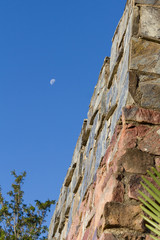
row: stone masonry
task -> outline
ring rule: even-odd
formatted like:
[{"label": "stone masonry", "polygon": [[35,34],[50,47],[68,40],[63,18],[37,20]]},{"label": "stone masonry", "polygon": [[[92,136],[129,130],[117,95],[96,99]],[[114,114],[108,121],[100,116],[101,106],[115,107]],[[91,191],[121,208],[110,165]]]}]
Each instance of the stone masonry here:
[{"label": "stone masonry", "polygon": [[151,240],[144,225],[141,215],[140,203],[138,199],[138,191],[141,187],[140,183],[142,175],[146,175],[146,171],[152,166],[157,167],[160,163],[160,0],[128,0],[122,17],[118,25],[112,40],[111,56],[105,58],[90,104],[88,114],[88,119],[84,120],[81,132],[76,145],[70,167],[67,172],[50,226],[48,240],[146,240]]}]

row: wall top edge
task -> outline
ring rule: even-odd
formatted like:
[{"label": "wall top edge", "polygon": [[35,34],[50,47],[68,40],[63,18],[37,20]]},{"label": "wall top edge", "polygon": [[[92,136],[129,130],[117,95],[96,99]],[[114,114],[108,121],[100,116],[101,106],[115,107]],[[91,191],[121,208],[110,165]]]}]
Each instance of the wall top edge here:
[{"label": "wall top edge", "polygon": [[136,0],[127,0],[123,13],[123,14],[120,20],[119,21],[113,36],[112,39],[112,44],[113,42],[116,34],[117,34],[120,24],[121,23],[124,16],[128,7],[129,6],[133,7],[135,3],[133,2]]},{"label": "wall top edge", "polygon": [[158,7],[159,9],[160,5],[160,0],[127,0],[123,13],[123,14],[117,26],[112,39],[112,44],[118,31],[120,25],[125,14],[127,10],[127,8],[131,10],[129,11],[132,11],[132,8],[136,5],[143,5],[147,6]]}]

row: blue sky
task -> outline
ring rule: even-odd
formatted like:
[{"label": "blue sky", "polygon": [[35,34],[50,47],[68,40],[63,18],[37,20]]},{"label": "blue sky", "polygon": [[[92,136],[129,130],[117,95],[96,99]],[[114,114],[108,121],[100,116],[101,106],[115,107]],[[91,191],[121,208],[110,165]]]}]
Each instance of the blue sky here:
[{"label": "blue sky", "polygon": [[[0,0],[0,47],[0,158],[1,162],[0,173],[0,184],[4,193],[10,190],[10,186],[13,179],[10,173],[14,168],[19,173],[23,171],[27,171],[27,177],[24,185],[25,197],[26,202],[31,203],[36,199],[43,201],[47,200],[48,198],[58,200],[59,192],[71,161],[75,145],[81,130],[83,119],[87,117],[88,108],[93,91],[98,79],[98,76],[105,57],[110,56],[111,40],[119,20],[124,10],[125,5],[125,1],[115,0],[110,1],[106,0],[80,0],[82,1],[71,0]],[[48,226],[53,213],[53,209],[47,220]],[[56,80],[51,86],[50,82],[51,78]]]}]

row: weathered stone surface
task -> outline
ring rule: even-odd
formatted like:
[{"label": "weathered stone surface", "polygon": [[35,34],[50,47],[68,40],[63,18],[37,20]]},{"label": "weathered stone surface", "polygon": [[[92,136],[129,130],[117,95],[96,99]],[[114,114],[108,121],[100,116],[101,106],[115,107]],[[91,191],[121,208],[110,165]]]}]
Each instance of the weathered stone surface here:
[{"label": "weathered stone surface", "polygon": [[160,0],[135,0],[135,3],[140,4],[144,4],[149,5],[147,4],[155,6],[160,6]]},{"label": "weathered stone surface", "polygon": [[160,48],[159,43],[153,42],[138,38],[132,38],[131,47],[130,69],[135,70],[142,71],[147,73],[151,73],[160,74],[160,57],[159,59],[160,53]]},{"label": "weathered stone surface", "polygon": [[75,165],[74,163],[72,167],[70,167],[70,168],[67,173],[67,174],[64,185],[66,187],[68,187],[72,179],[74,171],[76,167],[76,162]]},{"label": "weathered stone surface", "polygon": [[[113,172],[109,172],[107,175],[106,172],[100,177],[97,177],[98,182],[97,183],[95,187],[94,196],[94,204],[97,205],[99,204],[99,201],[101,201],[101,204],[100,204],[102,207],[102,201],[103,203],[112,201],[119,202],[123,202],[124,192],[124,187],[122,183],[117,181],[115,177],[116,176],[111,175],[112,173]],[[103,194],[103,198],[102,200],[102,196]],[[98,179],[99,178],[101,179]]]},{"label": "weathered stone surface", "polygon": [[84,235],[83,240],[85,240],[90,239],[88,238],[90,233],[90,229],[87,229]]},{"label": "weathered stone surface", "polygon": [[76,192],[77,192],[82,180],[82,176],[79,176],[78,180],[73,191],[74,194],[76,194]]},{"label": "weathered stone surface", "polygon": [[128,194],[129,198],[132,198],[137,200],[139,196],[138,190],[143,190],[143,188],[141,184],[140,183],[142,180],[141,176],[137,175],[132,175],[129,181],[128,186]]},{"label": "weathered stone surface", "polygon": [[[119,99],[117,108],[112,120],[112,124],[113,124],[118,121],[120,117],[122,114],[122,109],[126,104],[128,95],[129,81],[129,75],[127,71],[126,75],[122,76],[124,75],[120,75],[124,78],[124,81],[121,86],[122,88],[123,86],[123,91],[122,89],[119,93]],[[113,130],[112,128],[112,133],[114,133],[115,125],[114,126]]]},{"label": "weathered stone surface", "polygon": [[86,118],[83,123],[82,130],[82,145],[85,146],[86,146],[87,140],[88,140],[91,129],[91,128],[90,124],[88,127],[87,122],[88,122]]},{"label": "weathered stone surface", "polygon": [[111,203],[106,203],[104,210],[105,222],[105,229],[110,228],[116,227],[116,228],[121,226],[122,227],[126,227],[130,229],[135,229],[139,231],[144,231],[143,227],[142,226],[143,221],[140,215],[142,213],[139,205],[126,205],[126,204],[110,202]]},{"label": "weathered stone surface", "polygon": [[100,182],[95,186],[94,200],[94,204],[96,207],[95,222],[95,226],[98,226],[98,224],[101,218],[102,213],[103,215],[103,210],[106,203],[107,202],[123,202],[124,194],[124,188],[123,184],[118,182],[114,176],[111,176],[108,180],[106,185],[104,185],[104,181],[106,181],[105,177],[104,179],[103,177]]},{"label": "weathered stone surface", "polygon": [[72,209],[71,209],[73,201],[74,201],[74,196],[73,192],[69,189],[68,188],[68,193],[66,202],[65,207],[65,216],[67,219],[71,216],[72,212]]},{"label": "weathered stone surface", "polygon": [[90,106],[89,105],[88,119],[88,123],[92,125],[94,114],[95,116],[97,112],[100,107],[102,98],[106,89],[107,88],[105,88],[108,81],[109,73],[110,60],[107,56],[107,58],[105,58],[104,63],[103,65],[100,73],[98,82],[96,86],[95,87],[93,95],[91,99]]},{"label": "weathered stone surface", "polygon": [[155,126],[157,127],[152,127],[145,137],[139,142],[138,146],[140,150],[148,152],[152,154],[159,155],[160,155],[160,126]]},{"label": "weathered stone surface", "polygon": [[133,11],[133,16],[132,31],[132,35],[135,36],[133,35],[138,35],[139,31],[139,17],[140,19],[139,12],[139,8],[136,6],[134,6]]},{"label": "weathered stone surface", "polygon": [[115,238],[113,234],[109,233],[105,233],[107,234],[103,233],[99,240],[117,240],[117,238]]},{"label": "weathered stone surface", "polygon": [[88,157],[91,149],[92,149],[95,141],[95,137],[97,134],[97,133],[99,126],[100,122],[99,124],[99,114],[97,111],[97,114],[95,116],[92,127],[90,133],[87,143],[84,153],[84,157],[86,154],[86,157]]},{"label": "weathered stone surface", "polygon": [[[150,195],[143,187],[143,186],[139,183],[143,181],[142,179],[142,175],[141,175],[133,174],[135,175],[131,175],[131,176],[128,183],[128,194],[129,198],[132,198],[138,200],[138,197],[140,197],[140,195],[138,191],[140,190],[146,194],[147,196],[151,197]],[[158,188],[159,188],[156,184],[154,180],[150,177],[145,175],[144,177],[148,180],[154,185]]]},{"label": "weathered stone surface", "polygon": [[160,10],[159,8],[149,7],[141,7],[140,12],[141,16],[140,17],[140,34],[143,36],[151,38],[160,39],[160,29],[159,24],[160,26],[159,18],[160,20]]},{"label": "weathered stone surface", "polygon": [[137,82],[137,86],[139,83],[143,83],[147,82],[151,83],[152,82],[156,84],[156,83],[159,84],[160,82],[160,78],[158,78],[158,77],[151,74],[152,75],[148,74],[146,75],[140,74],[136,73],[138,74],[134,73],[135,74],[137,75],[138,79],[139,82]]},{"label": "weathered stone surface", "polygon": [[153,166],[154,161],[154,157],[148,153],[147,152],[143,152],[137,149],[133,148],[134,149],[127,149],[126,152],[121,158],[119,162],[119,164],[121,164],[125,170],[126,172],[133,173],[145,174],[147,170],[150,166]]},{"label": "weathered stone surface", "polygon": [[144,240],[145,238],[145,236],[144,235],[134,234],[124,234],[120,236],[120,239],[123,240]]},{"label": "weathered stone surface", "polygon": [[88,187],[92,182],[93,181],[94,173],[94,166],[95,158],[93,154],[93,150],[91,150],[89,154],[88,159],[87,157],[85,163],[84,168],[85,166],[84,171],[84,175],[81,187],[80,201],[82,201]]},{"label": "weathered stone surface", "polygon": [[155,109],[159,109],[160,110],[160,80],[156,82],[153,82],[155,81],[144,83],[140,83],[139,88],[139,90],[141,94],[141,106],[147,108]]},{"label": "weathered stone surface", "polygon": [[114,35],[112,42],[111,56],[110,63],[110,72],[112,73],[114,68],[115,68],[117,62],[120,54],[121,54],[122,50],[122,45],[124,33],[126,29],[128,17],[129,17],[129,9],[127,5],[126,8],[124,12],[123,16],[119,23]]},{"label": "weathered stone surface", "polygon": [[72,225],[70,229],[69,233],[67,237],[68,240],[70,239],[70,236],[74,236],[72,235],[77,236],[80,226],[80,219],[78,214],[77,213],[74,217],[74,219],[72,223]]},{"label": "weathered stone surface", "polygon": [[79,206],[79,200],[80,190],[79,192],[80,188],[77,192],[78,193],[74,195],[74,201],[72,209],[72,215],[75,216],[77,212],[77,210]]},{"label": "weathered stone surface", "polygon": [[138,83],[138,78],[137,74],[133,73],[135,72],[129,71],[129,91],[132,97],[136,103],[138,102],[136,94]]},{"label": "weathered stone surface", "polygon": [[137,137],[138,131],[137,133],[137,128],[134,126],[128,127],[130,126],[124,126],[121,132],[120,139],[118,143],[118,146],[121,157],[122,156],[126,153],[126,149],[135,148],[137,144]]},{"label": "weathered stone surface", "polygon": [[[127,171],[136,171],[134,165],[132,169],[131,165],[133,164],[132,161],[132,157],[131,160],[131,164],[129,167],[129,163],[125,164],[125,160],[123,163],[123,161],[130,151],[131,152],[137,150],[137,148],[136,147],[139,140],[143,139],[146,134],[150,131],[150,127],[145,125],[140,125],[136,126],[136,125],[132,123],[133,124],[123,125],[123,126],[122,130],[119,135],[117,142],[115,145],[115,146],[111,151],[113,152],[109,152],[108,156],[107,156],[106,155],[104,159],[106,160],[107,166],[111,167],[113,172],[113,173],[118,174],[116,173],[121,173],[125,170],[123,166],[124,163],[124,165]],[[144,161],[143,163],[139,163],[139,167],[140,169],[140,164],[144,164]],[[138,169],[138,171],[143,171],[139,169]]]},{"label": "weathered stone surface", "polygon": [[104,125],[102,130],[100,134],[99,135],[99,140],[98,138],[96,146],[96,150],[95,157],[96,155],[95,163],[94,174],[96,174],[97,170],[102,159],[106,151],[107,145],[107,140],[109,133],[108,129],[108,125],[107,121]]},{"label": "weathered stone surface", "polygon": [[129,121],[134,121],[142,123],[143,123],[160,124],[160,112],[152,110],[153,109],[148,109],[140,108],[133,106],[126,106],[128,107],[124,107],[122,111],[123,120],[124,122]]},{"label": "weathered stone surface", "polygon": [[154,77],[156,76],[146,75],[140,75],[136,73],[131,71],[130,73],[129,71],[129,91],[136,104],[142,107],[159,110],[160,109],[160,105],[159,101],[160,97],[160,78]]}]

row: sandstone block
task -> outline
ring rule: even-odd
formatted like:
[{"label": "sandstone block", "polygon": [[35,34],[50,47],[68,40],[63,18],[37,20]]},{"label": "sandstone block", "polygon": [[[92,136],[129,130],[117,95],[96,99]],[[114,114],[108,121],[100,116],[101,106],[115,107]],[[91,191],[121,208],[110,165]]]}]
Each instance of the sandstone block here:
[{"label": "sandstone block", "polygon": [[67,187],[69,186],[73,176],[74,171],[76,167],[76,163],[71,167],[70,167],[67,173],[66,180],[65,178],[64,186]]},{"label": "sandstone block", "polygon": [[72,203],[73,198],[73,194],[71,191],[69,192],[68,193],[65,209],[65,216],[68,218]]},{"label": "sandstone block", "polygon": [[78,180],[76,184],[74,190],[73,188],[73,193],[76,194],[81,183],[83,177],[81,175],[80,177],[79,175]]},{"label": "sandstone block", "polygon": [[123,128],[121,134],[120,139],[118,145],[120,155],[123,155],[126,150],[126,149],[131,148],[132,148],[136,147],[137,141],[137,128],[135,126],[131,128],[127,128],[127,126]]},{"label": "sandstone block", "polygon": [[142,107],[154,109],[160,109],[160,105],[159,101],[160,97],[160,78],[155,77],[157,76],[148,75],[144,75],[138,74],[132,71],[130,71],[129,74],[129,91],[135,103]]},{"label": "sandstone block", "polygon": [[159,8],[149,7],[141,7],[140,14],[141,14],[140,21],[140,33],[142,36],[155,38],[156,39],[160,39],[160,26],[159,28],[160,22],[159,23],[160,15],[160,10]]},{"label": "sandstone block", "polygon": [[59,225],[60,217],[59,216],[55,218],[53,229],[52,236],[54,236],[55,235]]},{"label": "sandstone block", "polygon": [[[138,197],[142,197],[141,196],[138,192],[139,190],[146,194],[149,197],[153,199],[150,194],[146,191],[140,183],[142,181],[143,183],[142,177],[138,175],[134,174],[136,175],[132,175],[129,180],[128,185],[128,194],[129,198],[132,198],[138,200]],[[144,177],[155,186],[159,189],[160,189],[160,188],[151,177],[145,175]]]},{"label": "sandstone block", "polygon": [[[90,239],[94,240],[98,240],[97,237],[96,231],[94,227],[94,218],[92,217],[86,226],[85,221],[85,220],[84,218],[83,224],[83,228],[85,232],[83,236],[83,240],[87,240]],[[86,215],[87,217],[87,214]]]},{"label": "sandstone block", "polygon": [[88,240],[90,238],[88,238],[90,233],[90,229],[87,229],[85,232],[84,237],[83,235],[83,240]]},{"label": "sandstone block", "polygon": [[160,50],[159,43],[153,42],[138,38],[132,38],[131,47],[130,65],[130,69],[132,69],[145,72],[160,74],[160,58],[159,60]]},{"label": "sandstone block", "polygon": [[100,238],[99,240],[117,240],[117,238],[111,233],[105,233],[107,234],[103,233]]},{"label": "sandstone block", "polygon": [[104,63],[103,65],[100,73],[98,82],[96,86],[95,87],[93,95],[91,99],[90,106],[88,114],[88,121],[92,126],[92,119],[94,115],[99,109],[102,106],[98,106],[101,105],[101,101],[105,91],[105,87],[108,80],[109,74],[109,70],[110,60],[107,56],[107,58],[105,58]]},{"label": "sandstone block", "polygon": [[137,35],[139,31],[139,9],[136,5],[133,10],[133,16],[132,31],[132,35]]},{"label": "sandstone block", "polygon": [[[128,77],[125,85],[124,89],[125,90],[121,92],[119,98],[120,96],[118,104],[116,111],[116,113],[114,114],[112,119],[110,119],[114,122],[111,122],[111,127],[112,125],[112,123],[117,123],[117,122],[121,117],[122,113],[122,109],[126,104],[129,93],[128,95]],[[114,133],[114,132],[115,124],[112,130],[112,133]]]},{"label": "sandstone block", "polygon": [[139,124],[141,125],[137,126],[138,135],[137,135],[139,139],[143,138],[147,133],[148,132],[150,131],[150,126],[148,125]]},{"label": "sandstone block", "polygon": [[111,201],[118,202],[123,202],[124,198],[124,187],[123,183],[119,182],[118,182],[116,187],[114,188],[113,195],[113,200]]},{"label": "sandstone block", "polygon": [[139,235],[135,234],[137,235],[133,234],[123,234],[121,237],[122,240],[144,240],[145,238],[145,236],[143,235]]},{"label": "sandstone block", "polygon": [[129,91],[132,97],[137,104],[137,99],[136,92],[138,84],[138,77],[134,72],[130,71],[129,74]]},{"label": "sandstone block", "polygon": [[65,238],[67,240],[72,239],[70,238],[74,236],[75,238],[77,234],[80,230],[80,223],[79,216],[77,213],[74,217],[74,219],[72,223],[72,225],[69,231],[67,239]]},{"label": "sandstone block", "polygon": [[99,238],[97,236],[97,227],[96,229],[93,236],[92,240],[98,240]]},{"label": "sandstone block", "polygon": [[113,150],[115,146],[119,135],[121,131],[122,127],[121,125],[117,125],[115,128],[115,130],[109,145],[105,153],[102,163],[108,165],[108,164],[111,160],[111,155]]},{"label": "sandstone block", "polygon": [[122,111],[123,122],[125,123],[127,121],[134,121],[143,123],[160,124],[160,112],[149,109],[139,108],[135,106],[126,106],[128,107],[124,107]]},{"label": "sandstone block", "polygon": [[118,202],[123,202],[124,194],[124,187],[122,183],[116,180],[115,176],[110,174],[112,174],[112,172],[107,173],[109,174],[104,174],[101,179],[99,183],[97,182],[96,186],[95,187],[94,197],[95,205],[99,206],[99,201],[101,206],[105,204],[107,202],[113,201]]},{"label": "sandstone block", "polygon": [[112,73],[117,63],[118,62],[119,62],[120,55],[122,55],[123,47],[123,40],[125,29],[126,31],[128,17],[129,13],[129,10],[127,6],[124,12],[123,16],[120,21],[113,38],[111,53],[110,64],[110,72]]},{"label": "sandstone block", "polygon": [[143,139],[139,142],[138,147],[140,150],[148,152],[152,154],[159,155],[160,155],[160,127],[158,126],[152,128],[151,129],[144,138],[145,139]]},{"label": "sandstone block", "polygon": [[126,153],[121,157],[119,164],[123,164],[122,165],[126,172],[133,173],[145,174],[149,166],[153,166],[154,161],[154,157],[148,153],[147,152],[143,152],[137,149],[133,148],[134,149],[127,149]]},{"label": "sandstone block", "polygon": [[149,5],[160,6],[160,0],[135,0],[135,3],[138,4],[144,4]]},{"label": "sandstone block", "polygon": [[124,227],[135,230],[139,231],[143,231],[143,229],[142,225],[143,221],[141,215],[142,211],[139,205],[128,205],[120,203],[110,202],[112,203],[106,203],[104,210],[105,224],[105,229],[109,228],[118,227]]},{"label": "sandstone block", "polygon": [[100,190],[99,193],[97,188],[96,186],[95,193],[95,199],[94,204],[96,207],[95,222],[95,226],[98,226],[100,220],[102,215],[103,215],[104,209],[104,205],[105,207],[106,202],[115,202],[115,201],[119,202],[123,202],[124,194],[124,188],[123,184],[118,182],[114,176],[111,176],[102,193],[101,188],[98,189]]},{"label": "sandstone block", "polygon": [[156,109],[160,109],[160,80],[158,84],[153,81],[153,82],[142,83],[139,85],[139,89],[141,96],[141,106],[147,108]]},{"label": "sandstone block", "polygon": [[140,195],[139,196],[138,190],[141,190],[142,192],[143,188],[142,185],[140,183],[142,180],[141,176],[136,175],[132,175],[129,181],[128,186],[128,194],[129,198],[132,198],[137,200]]}]

